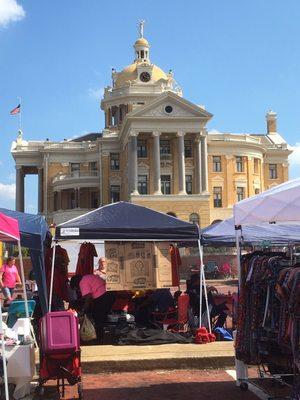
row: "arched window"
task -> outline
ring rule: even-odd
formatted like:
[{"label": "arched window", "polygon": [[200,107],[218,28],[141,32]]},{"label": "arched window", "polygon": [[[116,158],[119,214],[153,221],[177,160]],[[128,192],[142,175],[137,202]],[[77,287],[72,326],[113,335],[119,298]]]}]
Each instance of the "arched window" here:
[{"label": "arched window", "polygon": [[195,224],[200,225],[200,219],[198,214],[197,213],[193,213],[191,214],[190,214],[189,218],[189,222]]},{"label": "arched window", "polygon": [[177,215],[173,212],[167,212],[167,215],[169,215],[177,218]]}]

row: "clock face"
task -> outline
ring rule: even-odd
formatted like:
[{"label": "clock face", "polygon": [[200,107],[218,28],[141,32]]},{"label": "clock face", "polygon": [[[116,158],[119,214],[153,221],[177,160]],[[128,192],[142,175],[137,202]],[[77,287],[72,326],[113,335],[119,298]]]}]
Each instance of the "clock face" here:
[{"label": "clock face", "polygon": [[151,78],[150,74],[147,72],[145,71],[141,73],[140,76],[140,80],[143,82],[149,82]]}]

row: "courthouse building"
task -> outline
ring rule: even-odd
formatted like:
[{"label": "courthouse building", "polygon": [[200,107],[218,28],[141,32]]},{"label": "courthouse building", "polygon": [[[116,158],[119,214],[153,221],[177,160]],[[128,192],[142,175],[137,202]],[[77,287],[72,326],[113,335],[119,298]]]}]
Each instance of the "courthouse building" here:
[{"label": "courthouse building", "polygon": [[16,210],[24,211],[24,179],[27,174],[38,174],[38,211],[44,214],[49,222],[60,223],[105,204],[122,200],[146,206],[206,226],[215,220],[223,219],[232,215],[232,207],[237,201],[256,194],[273,186],[288,180],[288,157],[291,152],[282,136],[277,132],[276,113],[269,111],[266,116],[266,133],[209,133],[206,126],[213,116],[202,106],[194,104],[185,98],[171,71],[165,72],[150,61],[150,44],[143,36],[142,26],[140,36],[134,44],[134,62],[119,72],[113,69],[111,86],[106,87],[101,102],[101,108],[105,115],[105,126],[102,132],[88,134],[79,138],[59,142],[24,140],[21,132],[12,145],[12,152],[16,165]]}]

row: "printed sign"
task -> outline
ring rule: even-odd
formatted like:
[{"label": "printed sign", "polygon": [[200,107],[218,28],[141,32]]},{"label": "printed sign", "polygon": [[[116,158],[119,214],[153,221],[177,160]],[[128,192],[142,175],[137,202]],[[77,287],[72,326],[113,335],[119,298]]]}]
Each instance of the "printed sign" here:
[{"label": "printed sign", "polygon": [[80,232],[79,233],[79,228],[60,228],[60,235],[63,236],[79,236]]}]

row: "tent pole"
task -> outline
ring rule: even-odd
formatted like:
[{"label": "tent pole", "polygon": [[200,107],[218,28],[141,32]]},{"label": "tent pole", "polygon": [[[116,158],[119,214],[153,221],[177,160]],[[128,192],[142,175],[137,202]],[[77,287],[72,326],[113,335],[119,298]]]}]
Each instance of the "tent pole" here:
[{"label": "tent pole", "polygon": [[21,274],[23,289],[23,293],[25,304],[25,312],[26,318],[29,318],[28,302],[26,288],[25,278],[23,261],[22,252],[20,241],[18,241],[18,246],[19,258]]},{"label": "tent pole", "polygon": [[[204,292],[205,298],[206,306],[208,321],[209,333],[212,333],[211,324],[210,316],[210,312],[209,308],[208,299],[207,288],[205,274],[204,267],[204,265],[202,269],[203,281]],[[203,256],[203,250],[201,245],[202,254]]]},{"label": "tent pole", "polygon": [[203,276],[202,272],[203,266],[203,257],[201,249],[200,240],[198,240],[199,257],[200,261],[199,270],[199,286],[200,284],[199,291],[199,328],[203,327],[202,326],[202,304],[203,286]]},{"label": "tent pole", "polygon": [[241,228],[239,226],[235,226],[236,245],[237,259],[238,277],[238,288],[240,293],[240,291],[242,282],[241,279],[241,268],[240,251],[240,246],[238,230]]},{"label": "tent pole", "polygon": [[57,244],[55,240],[53,240],[54,245],[53,248],[52,260],[51,271],[50,289],[49,298],[49,312],[51,312],[52,300],[53,293],[53,289],[54,271],[55,262],[56,250],[56,246]]},{"label": "tent pole", "polygon": [[2,300],[0,300],[0,333],[2,353],[3,367],[3,374],[5,389],[5,400],[9,400],[8,380],[7,371],[6,359],[5,348],[5,342],[3,326],[2,313]]}]

